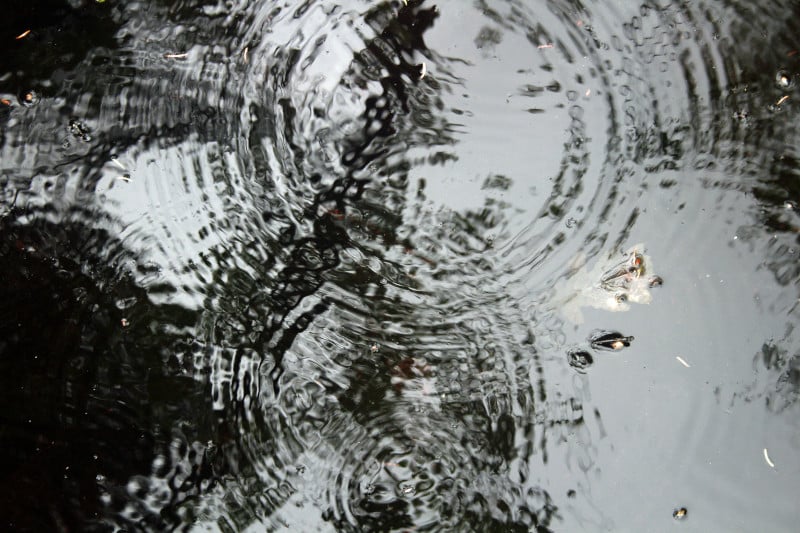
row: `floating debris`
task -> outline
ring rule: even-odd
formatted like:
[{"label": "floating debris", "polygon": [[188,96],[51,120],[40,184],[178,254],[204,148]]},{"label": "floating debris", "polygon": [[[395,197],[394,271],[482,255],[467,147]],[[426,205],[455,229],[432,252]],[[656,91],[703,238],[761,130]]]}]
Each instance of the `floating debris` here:
[{"label": "floating debris", "polygon": [[15,37],[16,40],[20,40],[24,38],[30,34],[31,32],[30,28],[19,35]]},{"label": "floating debris", "polygon": [[92,139],[89,128],[80,122],[74,119],[70,121],[68,128],[69,132],[76,138],[85,142],[90,142]]},{"label": "floating debris", "polygon": [[593,348],[608,351],[617,351],[629,346],[634,339],[634,336],[625,336],[619,332],[613,331],[596,330],[589,336],[589,342]]},{"label": "floating debris", "polygon": [[129,322],[126,318],[122,318],[120,321],[121,326],[123,327],[127,327],[129,326]]},{"label": "floating debris", "polygon": [[163,57],[169,59],[184,59],[188,57],[188,53],[165,53]]},{"label": "floating debris", "polygon": [[682,520],[686,517],[688,512],[686,508],[684,507],[680,507],[682,508],[675,509],[673,512],[673,518],[677,520]]},{"label": "floating debris", "polygon": [[593,364],[593,358],[589,352],[582,350],[570,350],[567,354],[568,364],[580,372],[583,372],[587,368]]},{"label": "floating debris", "polygon": [[422,62],[420,66],[420,71],[419,80],[425,79],[424,78],[427,72],[427,67],[425,62]]},{"label": "floating debris", "polygon": [[767,463],[771,468],[775,468],[775,464],[771,461],[770,457],[769,457],[767,448],[764,448],[763,451],[764,458]]},{"label": "floating debris", "polygon": [[555,46],[551,43],[547,43],[547,44],[540,45],[536,48],[541,49],[547,49],[552,48]]},{"label": "floating debris", "polygon": [[245,47],[243,51],[243,61],[246,65],[248,62],[248,51],[249,47]]},{"label": "floating debris", "polygon": [[681,364],[687,368],[690,368],[690,366],[684,359],[679,356],[676,356],[676,358]]},{"label": "floating debris", "polygon": [[613,252],[608,258],[599,260],[591,269],[585,266],[586,256],[582,254],[576,255],[572,262],[568,275],[556,283],[552,300],[563,316],[570,321],[578,324],[583,322],[582,308],[591,307],[603,310],[617,312],[630,310],[630,303],[647,304],[652,300],[651,288],[662,286],[664,279],[652,273],[652,260],[646,255],[643,244],[637,244],[625,252],[621,259]]}]

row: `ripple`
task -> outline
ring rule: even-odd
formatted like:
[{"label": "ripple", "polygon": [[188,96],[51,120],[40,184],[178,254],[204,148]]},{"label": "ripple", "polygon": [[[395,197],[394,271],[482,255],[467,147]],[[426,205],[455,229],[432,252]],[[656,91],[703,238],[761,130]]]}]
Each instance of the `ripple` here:
[{"label": "ripple", "polygon": [[[82,352],[91,345],[110,359],[95,368],[102,391],[89,403],[104,427],[145,435],[132,446],[136,465],[125,469],[111,449],[96,477],[102,520],[120,527],[166,528],[196,522],[235,529],[296,526],[299,507],[310,529],[331,525],[336,530],[546,528],[572,525],[636,528],[640,509],[627,517],[607,512],[640,503],[617,502],[614,486],[634,487],[653,507],[646,516],[665,516],[684,503],[698,525],[729,496],[744,506],[747,494],[732,458],[769,446],[777,458],[790,456],[791,447],[737,432],[725,409],[784,436],[793,434],[785,419],[796,405],[795,342],[791,317],[796,311],[797,154],[792,150],[797,71],[795,8],[784,1],[754,11],[742,1],[656,6],[447,0],[437,2],[184,2],[168,6],[133,3],[87,9],[94,30],[73,49],[77,56],[58,63],[43,43],[61,38],[48,17],[14,45],[31,59],[0,79],[0,161],[2,256],[10,272],[17,257],[46,280],[66,275],[75,294],[54,297],[85,320],[109,320],[122,326],[107,343],[100,327],[62,330]],[[667,281],[650,304],[625,313],[587,312],[586,326],[565,321],[554,293],[561,282],[643,240]],[[636,342],[617,355],[592,359],[586,337],[593,329],[635,336]],[[114,365],[147,405],[117,392]],[[666,492],[626,475],[653,472]],[[777,525],[790,519],[769,506]],[[739,441],[738,449],[725,454],[723,443]],[[68,39],[81,37],[67,19]],[[754,519],[734,513],[731,525]],[[17,278],[36,286],[23,267]]]}]

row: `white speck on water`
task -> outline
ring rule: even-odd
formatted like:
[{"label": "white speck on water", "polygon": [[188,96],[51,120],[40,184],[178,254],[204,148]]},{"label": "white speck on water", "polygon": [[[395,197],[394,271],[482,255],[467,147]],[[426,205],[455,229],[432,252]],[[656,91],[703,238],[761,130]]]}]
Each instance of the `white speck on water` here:
[{"label": "white speck on water", "polygon": [[776,467],[775,466],[773,462],[770,459],[767,448],[764,448],[763,451],[764,458],[768,465],[772,468]]}]

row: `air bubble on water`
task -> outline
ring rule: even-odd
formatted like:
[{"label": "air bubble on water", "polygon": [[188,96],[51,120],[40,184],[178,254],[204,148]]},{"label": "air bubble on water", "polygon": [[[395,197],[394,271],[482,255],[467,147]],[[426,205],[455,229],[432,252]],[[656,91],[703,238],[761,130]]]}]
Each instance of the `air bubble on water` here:
[{"label": "air bubble on water", "polygon": [[23,94],[21,101],[23,106],[27,107],[31,107],[37,104],[40,100],[39,94],[35,91],[31,90]]}]

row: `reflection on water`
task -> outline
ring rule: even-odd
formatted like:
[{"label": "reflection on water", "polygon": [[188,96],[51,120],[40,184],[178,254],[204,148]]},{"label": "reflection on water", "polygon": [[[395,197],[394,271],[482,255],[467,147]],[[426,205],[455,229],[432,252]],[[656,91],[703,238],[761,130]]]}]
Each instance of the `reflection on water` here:
[{"label": "reflection on water", "polygon": [[797,7],[791,3],[719,2],[606,5],[488,0],[295,2],[113,2],[36,0],[20,4],[0,25],[7,52],[0,73],[0,291],[1,491],[6,527],[15,530],[309,530],[644,531],[671,528],[675,508],[697,530],[789,530],[796,519],[798,424],[798,176],[796,90],[800,66]]}]

